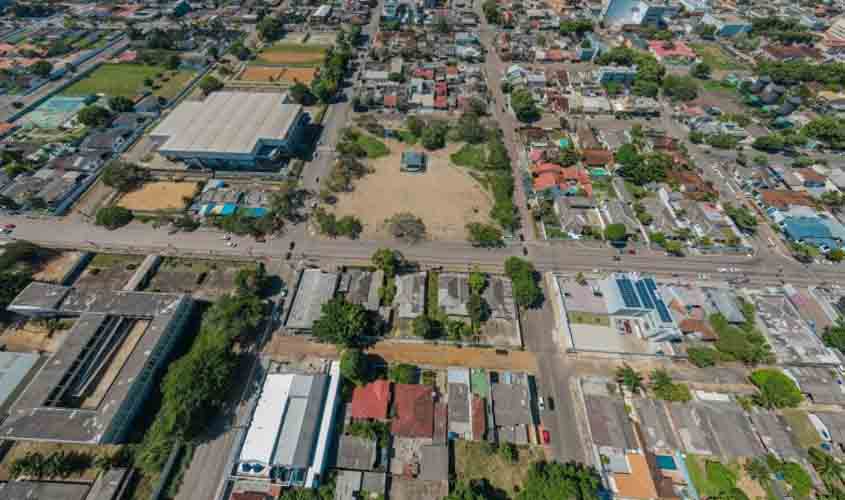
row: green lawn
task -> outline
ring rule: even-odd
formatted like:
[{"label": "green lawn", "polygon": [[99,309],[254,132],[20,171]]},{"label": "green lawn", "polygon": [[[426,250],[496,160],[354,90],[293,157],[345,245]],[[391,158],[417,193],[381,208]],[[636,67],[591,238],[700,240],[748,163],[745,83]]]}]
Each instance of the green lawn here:
[{"label": "green lawn", "polygon": [[480,169],[484,167],[486,160],[486,148],[482,145],[474,145],[466,144],[459,150],[450,156],[450,160],[456,165]]},{"label": "green lawn", "polygon": [[693,455],[687,455],[685,460],[692,482],[698,493],[699,497],[711,497],[719,494],[719,489],[708,480],[705,469],[706,458]]},{"label": "green lawn", "polygon": [[390,154],[390,149],[383,142],[371,135],[363,133],[361,133],[356,141],[366,152],[367,157],[371,159],[379,158]]},{"label": "green lawn", "polygon": [[[108,63],[102,65],[85,77],[64,90],[61,95],[70,96],[83,96],[102,93],[110,97],[119,96],[131,98],[141,93],[144,88],[144,80],[150,77],[154,82],[154,94],[169,99],[174,98],[192,78],[194,73],[190,71],[179,71],[175,72],[166,70],[164,67],[125,63],[121,64]],[[163,76],[157,78],[158,73]]]},{"label": "green lawn", "polygon": [[690,46],[701,59],[714,70],[723,70],[727,71],[743,69],[743,67],[720,47],[716,45],[697,43],[695,44],[690,44]]}]

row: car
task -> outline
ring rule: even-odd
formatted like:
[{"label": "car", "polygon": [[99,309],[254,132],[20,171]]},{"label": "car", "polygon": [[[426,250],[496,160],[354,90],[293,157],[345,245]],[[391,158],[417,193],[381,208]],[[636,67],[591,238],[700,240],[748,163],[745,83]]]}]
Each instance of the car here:
[{"label": "car", "polygon": [[292,255],[292,253],[291,252],[287,252],[285,256],[285,260],[290,260]]},{"label": "car", "polygon": [[16,225],[14,224],[5,224],[3,227],[6,229],[11,230],[15,229],[16,227]]},{"label": "car", "polygon": [[528,251],[526,247],[524,246],[523,245],[522,251],[524,256],[528,256]]},{"label": "car", "polygon": [[547,406],[549,411],[554,411],[555,407],[554,402],[554,400],[552,396],[548,396],[546,399]]},{"label": "car", "polygon": [[634,249],[629,249],[628,253],[631,255],[636,255],[636,250]]},{"label": "car", "polygon": [[289,245],[289,250],[294,250],[296,244],[295,241],[291,241]]},{"label": "car", "polygon": [[549,444],[550,442],[550,434],[548,430],[544,430],[542,431],[542,435],[543,443],[545,444]]},{"label": "car", "polygon": [[613,258],[614,261],[621,261],[621,257],[618,255],[614,255]]},{"label": "car", "polygon": [[545,402],[543,397],[539,397],[538,400],[538,407],[540,411],[545,411]]}]

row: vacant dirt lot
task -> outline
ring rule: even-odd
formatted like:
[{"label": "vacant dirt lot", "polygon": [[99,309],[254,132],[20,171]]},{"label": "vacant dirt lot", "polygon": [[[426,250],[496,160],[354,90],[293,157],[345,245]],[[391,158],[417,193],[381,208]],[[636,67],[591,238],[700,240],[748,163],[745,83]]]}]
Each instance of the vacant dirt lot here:
[{"label": "vacant dirt lot", "polygon": [[33,275],[34,280],[43,282],[58,283],[68,272],[80,257],[80,252],[71,252],[63,252],[52,258],[45,263],[38,272]]},{"label": "vacant dirt lot", "polygon": [[470,222],[489,222],[488,215],[492,206],[492,198],[477,181],[470,176],[467,171],[451,164],[449,156],[460,148],[461,144],[451,144],[442,150],[428,153],[428,169],[422,174],[403,173],[399,170],[402,151],[422,151],[419,147],[408,146],[393,140],[384,139],[385,144],[391,149],[390,155],[367,162],[375,171],[356,182],[353,192],[339,195],[335,210],[339,216],[354,215],[360,218],[364,227],[363,237],[370,239],[391,239],[384,221],[397,213],[407,211],[421,218],[425,224],[429,238],[437,240],[466,240],[465,225]]},{"label": "vacant dirt lot", "polygon": [[536,446],[518,446],[516,463],[507,463],[497,452],[486,450],[483,443],[460,440],[456,440],[454,449],[455,461],[455,475],[466,481],[477,479],[487,479],[493,486],[506,492],[511,496],[521,488],[530,467],[534,462],[546,459],[543,448]]},{"label": "vacant dirt lot", "polygon": [[185,205],[183,198],[193,196],[197,188],[197,184],[189,182],[150,182],[139,189],[126,194],[119,200],[118,205],[130,210],[143,211],[176,210],[184,209]]},{"label": "vacant dirt lot", "polygon": [[248,66],[240,76],[240,80],[260,82],[299,82],[308,85],[314,80],[317,70],[314,68],[291,68],[264,66]]}]

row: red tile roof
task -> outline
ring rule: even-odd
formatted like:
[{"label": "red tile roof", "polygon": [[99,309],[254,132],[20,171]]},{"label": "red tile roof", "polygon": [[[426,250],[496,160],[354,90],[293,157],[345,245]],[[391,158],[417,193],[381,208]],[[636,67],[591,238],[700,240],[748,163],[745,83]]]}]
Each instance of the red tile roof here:
[{"label": "red tile roof", "polygon": [[434,100],[434,107],[438,109],[448,109],[448,100],[446,96],[436,96]]},{"label": "red tile roof", "polygon": [[791,206],[795,205],[812,207],[815,204],[810,196],[803,192],[780,190],[760,190],[761,201],[767,206],[782,209],[787,209]]},{"label": "red tile roof", "polygon": [[614,156],[612,152],[606,150],[596,149],[586,149],[581,152],[585,163],[590,166],[606,166],[612,163],[614,159]]},{"label": "red tile roof", "polygon": [[350,416],[355,419],[369,419],[386,420],[388,416],[388,410],[390,399],[390,382],[386,380],[377,380],[362,387],[356,387],[353,392],[351,405]]},{"label": "red tile roof", "polygon": [[394,94],[395,95],[385,95],[383,99],[383,105],[386,107],[393,108],[397,107],[398,103],[398,96]]},{"label": "red tile roof", "polygon": [[428,385],[394,384],[394,404],[396,417],[392,420],[391,433],[401,437],[425,437],[429,438],[433,437],[434,427],[434,403],[432,393],[433,389]]},{"label": "red tile roof", "polygon": [[659,58],[675,58],[673,57],[694,59],[696,56],[695,52],[682,42],[678,41],[656,41],[649,41],[649,49]]}]

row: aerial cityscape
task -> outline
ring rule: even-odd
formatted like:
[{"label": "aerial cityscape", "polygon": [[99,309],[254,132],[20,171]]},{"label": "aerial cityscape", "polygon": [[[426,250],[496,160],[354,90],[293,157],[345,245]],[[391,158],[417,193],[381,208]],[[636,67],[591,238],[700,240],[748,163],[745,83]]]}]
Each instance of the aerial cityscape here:
[{"label": "aerial cityscape", "polygon": [[120,2],[0,0],[0,500],[845,500],[845,2],[838,0],[312,0]]}]

